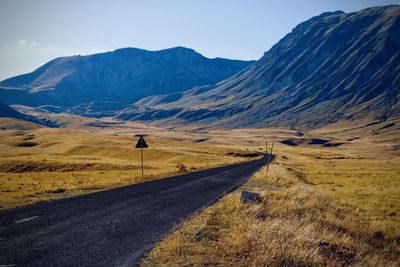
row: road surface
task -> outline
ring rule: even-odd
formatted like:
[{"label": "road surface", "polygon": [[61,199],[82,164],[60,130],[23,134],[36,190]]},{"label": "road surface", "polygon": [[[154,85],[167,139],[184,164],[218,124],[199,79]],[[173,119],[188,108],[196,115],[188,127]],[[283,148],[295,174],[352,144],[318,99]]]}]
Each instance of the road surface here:
[{"label": "road surface", "polygon": [[243,183],[266,162],[265,157],[254,161],[216,168],[114,189],[48,202],[41,203],[6,211],[0,212],[0,265],[23,266],[132,266],[137,265],[143,255],[149,251],[159,239],[165,235],[182,220],[214,202],[219,198]]}]

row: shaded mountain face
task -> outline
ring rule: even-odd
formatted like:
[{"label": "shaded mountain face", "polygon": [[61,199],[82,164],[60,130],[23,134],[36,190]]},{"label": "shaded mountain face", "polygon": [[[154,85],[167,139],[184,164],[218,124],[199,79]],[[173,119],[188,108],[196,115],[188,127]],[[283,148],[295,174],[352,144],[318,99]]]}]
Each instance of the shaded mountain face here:
[{"label": "shaded mountain face", "polygon": [[25,118],[23,114],[15,110],[3,102],[0,101],[0,117],[7,117],[12,118],[23,119]]},{"label": "shaded mountain face", "polygon": [[400,6],[387,6],[366,9],[355,13],[333,12],[324,13],[300,24],[263,55],[261,59],[241,72],[215,85],[195,88],[186,92],[145,98],[120,113],[117,118],[132,120],[160,120],[173,123],[186,123],[191,122],[212,124],[232,127],[253,126],[299,126],[316,127],[341,120],[353,120],[369,118],[384,119],[388,117],[400,115],[399,95],[400,89]]},{"label": "shaded mountain face", "polygon": [[19,112],[8,105],[1,101],[0,102],[0,118],[12,118],[27,121],[38,124],[44,125],[50,127],[56,127],[58,126],[49,120],[37,118],[33,116],[24,114]]},{"label": "shaded mountain face", "polygon": [[81,113],[88,111],[89,114],[106,115],[112,114],[112,111],[119,110],[146,96],[172,93],[189,89],[195,86],[215,83],[228,77],[246,67],[253,62],[249,61],[230,60],[221,58],[209,59],[191,49],[179,47],[158,51],[150,51],[132,48],[121,49],[111,52],[86,56],[77,56],[58,58],[51,61],[30,73],[14,77],[0,82],[0,99],[9,104],[21,104],[31,106],[47,106],[67,108],[72,112]]}]

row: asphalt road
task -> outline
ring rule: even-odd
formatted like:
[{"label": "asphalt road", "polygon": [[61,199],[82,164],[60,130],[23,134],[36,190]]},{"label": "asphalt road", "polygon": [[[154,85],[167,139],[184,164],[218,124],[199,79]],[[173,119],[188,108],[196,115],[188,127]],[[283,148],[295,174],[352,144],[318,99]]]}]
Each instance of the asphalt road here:
[{"label": "asphalt road", "polygon": [[7,211],[0,212],[0,265],[23,266],[135,266],[142,256],[152,248],[154,244],[182,220],[214,202],[219,198],[243,183],[266,162],[265,157],[258,160],[186,174],[169,178],[94,193],[50,202],[41,203]]}]

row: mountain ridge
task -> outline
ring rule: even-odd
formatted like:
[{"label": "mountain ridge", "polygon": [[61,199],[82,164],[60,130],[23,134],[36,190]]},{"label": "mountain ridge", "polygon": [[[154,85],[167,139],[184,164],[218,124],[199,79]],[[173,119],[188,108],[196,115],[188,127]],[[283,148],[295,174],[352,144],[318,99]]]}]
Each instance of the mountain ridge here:
[{"label": "mountain ridge", "polygon": [[6,118],[19,119],[17,120],[27,121],[36,124],[49,127],[57,127],[57,125],[48,119],[38,118],[34,116],[26,114],[24,114],[18,111],[1,101],[0,102],[0,118]]},{"label": "mountain ridge", "polygon": [[[342,120],[354,120],[367,118],[382,119],[400,114],[399,102],[400,92],[400,7],[396,5],[364,9],[358,12],[344,13],[340,11],[324,13],[298,25],[253,64],[239,73],[217,84],[202,88],[197,88],[187,91],[180,96],[171,97],[171,95],[145,98],[120,113],[116,118],[132,120],[160,120],[167,123],[204,123],[232,127],[263,126],[285,126],[294,127],[301,125],[316,127]],[[159,114],[175,114],[172,116],[159,118]],[[174,101],[164,101],[169,97]]]},{"label": "mountain ridge", "polygon": [[219,58],[210,59],[191,49],[182,47],[176,47],[162,50],[152,51],[136,48],[122,48],[113,51],[83,56],[78,55],[74,56],[56,58],[43,65],[32,72],[7,79],[0,82],[0,99],[9,104],[21,104],[31,106],[52,105],[62,107],[74,112],[74,107],[84,104],[88,105],[92,103],[107,102],[121,103],[121,109],[145,96],[177,92],[186,90],[196,86],[214,83],[226,78],[251,64],[253,61],[244,61]]}]

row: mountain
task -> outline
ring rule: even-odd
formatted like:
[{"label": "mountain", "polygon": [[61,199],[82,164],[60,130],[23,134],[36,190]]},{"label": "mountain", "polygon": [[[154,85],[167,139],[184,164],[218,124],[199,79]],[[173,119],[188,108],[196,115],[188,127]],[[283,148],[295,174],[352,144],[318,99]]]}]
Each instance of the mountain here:
[{"label": "mountain", "polygon": [[15,110],[6,104],[0,101],[0,118],[4,117],[13,118],[21,119],[25,119],[25,116],[21,113]]},{"label": "mountain", "polygon": [[53,110],[57,110],[61,107],[75,113],[90,113],[87,115],[106,115],[123,108],[146,96],[171,93],[186,90],[196,86],[215,83],[228,77],[251,64],[251,61],[230,60],[221,58],[209,59],[191,49],[179,47],[157,51],[149,51],[141,49],[131,48],[120,49],[110,52],[85,56],[76,56],[56,58],[30,73],[10,78],[0,82],[0,99],[8,104],[21,104],[29,106],[49,106]]},{"label": "mountain", "polygon": [[51,121],[47,119],[42,119],[29,115],[21,113],[14,109],[8,105],[1,101],[0,102],[0,118],[9,118],[16,119],[24,121],[27,121],[32,123],[44,125],[50,127],[56,127],[58,126]]},{"label": "mountain", "polygon": [[262,126],[316,127],[342,120],[377,119],[384,120],[389,117],[400,115],[400,7],[396,5],[364,9],[353,13],[345,13],[341,11],[323,13],[298,25],[268,51],[258,61],[231,77],[214,85],[194,88],[185,92],[144,98],[118,114],[118,118],[128,120],[161,120],[167,123],[195,123],[233,127]]}]

